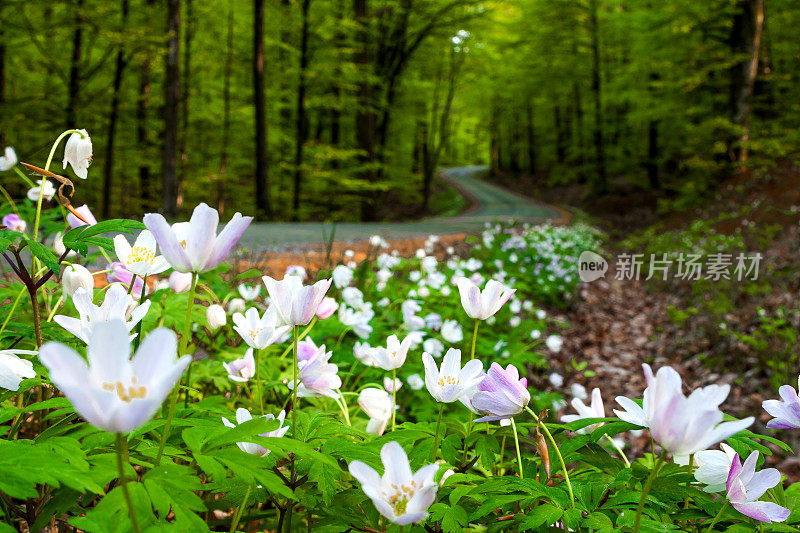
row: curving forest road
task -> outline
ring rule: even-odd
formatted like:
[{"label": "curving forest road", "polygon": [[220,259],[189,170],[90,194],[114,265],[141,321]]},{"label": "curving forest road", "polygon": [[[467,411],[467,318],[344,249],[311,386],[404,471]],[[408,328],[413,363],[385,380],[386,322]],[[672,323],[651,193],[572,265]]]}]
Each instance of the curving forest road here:
[{"label": "curving forest road", "polygon": [[[568,219],[569,213],[546,204],[537,202],[482,180],[476,177],[487,170],[485,166],[447,168],[440,173],[440,177],[455,186],[472,204],[466,211],[456,216],[436,217],[407,222],[337,223],[335,237],[336,242],[349,242],[367,239],[376,233],[387,239],[426,237],[431,234],[442,235],[464,233],[479,233],[486,222],[501,220],[513,220],[540,223],[548,221],[563,223]],[[333,225],[317,222],[260,222],[251,224],[239,243],[246,248],[262,250],[274,250],[287,248],[299,245],[324,244],[323,229],[329,233]]]}]

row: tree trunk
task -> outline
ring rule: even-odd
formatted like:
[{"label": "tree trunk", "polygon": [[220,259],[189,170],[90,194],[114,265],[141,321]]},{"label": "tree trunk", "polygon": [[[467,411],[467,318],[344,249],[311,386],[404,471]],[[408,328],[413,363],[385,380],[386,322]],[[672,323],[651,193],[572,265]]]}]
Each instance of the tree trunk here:
[{"label": "tree trunk", "polygon": [[303,160],[303,149],[306,141],[308,125],[305,110],[305,103],[306,81],[308,62],[308,45],[310,0],[302,0],[301,9],[301,33],[299,75],[296,101],[294,170],[293,183],[293,220],[299,220],[301,185],[303,174],[302,168]]},{"label": "tree trunk", "polygon": [[81,79],[80,78],[80,63],[82,55],[83,27],[82,13],[84,5],[84,0],[77,0],[74,10],[75,15],[74,19],[75,27],[73,32],[72,49],[72,53],[70,63],[67,106],[66,107],[66,120],[65,127],[68,129],[77,127],[77,110]]},{"label": "tree trunk", "polygon": [[193,26],[194,19],[193,14],[193,0],[186,0],[183,52],[183,74],[181,106],[180,116],[181,122],[180,149],[179,147],[180,159],[180,169],[177,175],[177,196],[176,201],[178,210],[182,208],[184,197],[184,182],[188,160],[188,145],[191,73],[191,47],[194,29]]},{"label": "tree trunk", "polygon": [[[104,167],[104,179],[102,213],[104,219],[110,218],[111,206],[111,200],[112,178],[114,174],[114,151],[116,128],[119,111],[120,92],[123,74],[126,67],[126,60],[124,54],[124,46],[120,44],[116,58],[114,76],[112,86],[112,96],[106,140]],[[121,0],[121,22],[120,31],[124,32],[127,27],[129,0]]]},{"label": "tree trunk", "polygon": [[231,118],[230,107],[230,95],[231,79],[233,60],[234,27],[233,4],[229,4],[229,9],[227,35],[227,49],[224,74],[223,91],[223,135],[221,153],[220,171],[217,180],[217,208],[221,216],[224,210],[225,192],[225,182],[228,163],[228,153],[230,141]]},{"label": "tree trunk", "polygon": [[557,103],[554,107],[554,125],[556,132],[556,159],[557,163],[562,164],[566,161],[566,142],[561,114],[561,108]]},{"label": "tree trunk", "polygon": [[[367,16],[367,0],[353,0],[353,11],[357,27],[356,50],[354,56],[354,61],[360,70],[360,77],[358,93],[358,100],[355,116],[356,144],[361,153],[359,157],[359,162],[362,167],[367,167],[359,172],[362,179],[371,183],[374,179],[374,171],[371,167],[375,160],[375,115],[371,108],[372,104],[372,91],[368,52],[369,40],[369,32]],[[361,220],[366,221],[375,220],[375,206],[372,196],[368,194],[362,198],[361,207]]]},{"label": "tree trunk", "polygon": [[490,173],[493,175],[498,175],[500,168],[500,160],[498,121],[498,108],[497,103],[493,103],[491,107],[491,112],[489,121],[490,139]]},{"label": "tree trunk", "polygon": [[[4,31],[6,25],[0,25],[0,109],[5,109],[6,79],[5,59],[6,57],[6,45]],[[7,141],[6,138],[6,133],[5,117],[0,115],[0,145],[5,145]],[[0,0],[0,19],[4,16],[3,10],[4,6],[2,0]]]},{"label": "tree trunk", "polygon": [[178,215],[177,194],[177,149],[179,121],[179,108],[181,92],[179,67],[181,14],[180,9],[180,0],[167,0],[168,11],[167,22],[168,41],[165,59],[165,76],[164,133],[162,171],[162,210],[168,216],[174,217]]},{"label": "tree trunk", "polygon": [[594,141],[596,173],[591,183],[591,193],[600,194],[607,192],[607,181],[603,140],[603,128],[602,95],[599,33],[598,6],[598,0],[591,0],[590,15],[591,48],[592,54],[592,90],[594,97],[594,120],[593,135]]},{"label": "tree trunk", "polygon": [[651,189],[657,190],[660,188],[659,171],[659,166],[658,161],[659,157],[658,136],[658,121],[650,120],[648,126],[648,154],[647,169],[648,179]]},{"label": "tree trunk", "polygon": [[537,170],[536,161],[536,147],[533,104],[530,98],[527,100],[526,111],[527,146],[528,164],[528,170],[531,175],[535,175]]},{"label": "tree trunk", "polygon": [[140,75],[139,86],[139,91],[136,109],[136,126],[138,150],[141,155],[139,166],[139,179],[141,203],[141,207],[145,212],[153,208],[152,202],[151,179],[150,169],[147,155],[150,150],[149,136],[148,131],[147,118],[151,88],[150,81],[150,64],[151,60],[148,55],[143,64]]},{"label": "tree trunk", "polygon": [[264,70],[265,66],[264,49],[264,28],[265,6],[264,0],[254,0],[254,47],[253,66],[256,139],[255,153],[256,163],[255,180],[256,208],[257,216],[262,219],[269,219],[272,215],[269,192],[267,150],[266,105],[264,87]]},{"label": "tree trunk", "polygon": [[748,154],[748,146],[750,127],[751,104],[755,80],[758,72],[759,54],[764,23],[764,0],[740,0],[737,4],[737,10],[734,17],[730,40],[731,50],[735,58],[742,58],[731,69],[730,100],[731,121],[740,128],[741,133],[730,140],[732,159],[739,162],[747,160]]}]

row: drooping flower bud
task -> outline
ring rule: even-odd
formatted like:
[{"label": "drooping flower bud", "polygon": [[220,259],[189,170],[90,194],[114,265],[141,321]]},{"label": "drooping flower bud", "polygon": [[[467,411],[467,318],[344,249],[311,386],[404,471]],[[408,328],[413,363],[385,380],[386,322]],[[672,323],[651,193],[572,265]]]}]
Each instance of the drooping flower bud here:
[{"label": "drooping flower bud", "polygon": [[169,276],[169,286],[174,292],[178,294],[186,292],[190,289],[192,280],[192,274],[175,271]]},{"label": "drooping flower bud", "polygon": [[227,321],[227,316],[223,307],[218,304],[212,304],[207,308],[206,315],[207,323],[210,330],[215,330],[225,325]]},{"label": "drooping flower bud", "polygon": [[84,267],[78,264],[69,264],[62,275],[62,287],[63,293],[67,296],[72,297],[76,290],[82,287],[91,292],[94,287],[94,280],[92,274]]}]

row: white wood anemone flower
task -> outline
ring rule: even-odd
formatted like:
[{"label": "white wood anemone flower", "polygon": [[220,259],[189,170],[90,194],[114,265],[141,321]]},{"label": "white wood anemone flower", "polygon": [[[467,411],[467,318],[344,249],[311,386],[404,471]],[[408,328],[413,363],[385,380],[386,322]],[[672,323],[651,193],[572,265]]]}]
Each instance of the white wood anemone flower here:
[{"label": "white wood anemone flower", "polygon": [[63,168],[66,169],[68,164],[72,167],[74,172],[80,179],[88,179],[88,168],[91,164],[93,151],[92,143],[87,131],[84,128],[70,135],[66,142],[64,151]]},{"label": "white wood anemone flower", "polygon": [[185,355],[176,361],[177,341],[175,333],[165,328],[159,328],[153,331],[145,338],[132,358],[130,341],[127,327],[121,320],[115,319],[108,322],[97,324],[93,329],[88,343],[86,360],[72,349],[58,342],[48,342],[40,350],[39,359],[49,371],[51,380],[71,402],[79,415],[92,425],[113,433],[127,433],[138,428],[150,420],[162,404],[188,365],[192,355]]},{"label": "white wood anemone flower", "polygon": [[260,316],[257,308],[253,307],[249,308],[244,314],[240,313],[236,313],[231,317],[234,324],[233,329],[238,333],[248,346],[259,350],[267,347],[280,341],[290,328],[279,324],[279,318],[272,305]]},{"label": "white wood anemone flower", "polygon": [[33,378],[37,375],[33,368],[32,362],[19,357],[19,355],[35,355],[37,351],[21,350],[0,350],[0,388],[17,391],[23,379],[28,378]]},{"label": "white wood anemone flower", "polygon": [[125,265],[126,269],[134,274],[141,276],[148,276],[162,273],[171,267],[164,257],[156,254],[157,250],[157,246],[155,238],[151,232],[147,230],[143,230],[137,237],[132,247],[125,237],[121,234],[114,237],[114,244],[115,252],[120,261]]},{"label": "white wood anemone flower", "polygon": [[42,180],[37,180],[38,186],[33,187],[29,189],[27,193],[27,197],[30,201],[37,202],[41,193],[44,199],[49,201],[53,198],[56,193],[56,189],[50,181],[46,181],[44,186],[44,190],[45,191],[41,192],[42,188]]},{"label": "white wood anemone flower", "polygon": [[[105,293],[103,303],[98,306],[93,303],[93,291],[82,287],[76,289],[72,296],[73,303],[81,318],[75,318],[62,315],[56,315],[53,320],[62,327],[86,343],[88,343],[94,328],[98,325],[114,320],[121,320],[129,333],[143,319],[150,307],[151,301],[147,300],[144,304],[137,305],[131,309],[134,299],[121,284],[113,283]],[[131,340],[135,337],[135,333],[130,336]]]},{"label": "white wood anemone flower", "polygon": [[511,297],[515,293],[515,289],[511,289],[499,282],[493,279],[489,280],[482,291],[473,281],[465,277],[461,277],[456,281],[459,291],[462,305],[468,316],[474,319],[485,320],[497,313],[502,307]]},{"label": "white wood anemone flower", "polygon": [[354,461],[349,464],[349,472],[361,485],[362,490],[372,501],[379,513],[392,522],[401,526],[424,521],[428,516],[428,509],[436,499],[438,485],[433,479],[439,468],[439,463],[426,465],[413,474],[406,453],[397,442],[391,441],[382,446],[381,457],[385,472],[382,477],[372,468],[360,461]]},{"label": "white wood anemone flower", "polygon": [[283,323],[290,326],[299,325],[307,325],[315,315],[320,304],[331,286],[332,280],[328,279],[318,281],[312,285],[303,285],[301,277],[293,275],[285,275],[283,280],[279,281],[269,276],[262,277],[272,303],[278,315]]},{"label": "white wood anemone flower", "polygon": [[396,335],[392,335],[387,338],[387,343],[386,347],[372,347],[367,350],[367,354],[374,362],[376,366],[385,370],[395,370],[401,367],[405,362],[411,345],[414,340],[412,336],[406,336],[401,343]]},{"label": "white wood anemone flower", "polygon": [[222,362],[223,367],[228,374],[229,379],[236,382],[246,382],[250,379],[255,376],[256,370],[256,365],[253,353],[253,348],[248,348],[245,354],[242,358],[233,360],[229,363]]},{"label": "white wood anemone flower", "polygon": [[370,419],[366,428],[366,432],[371,434],[382,435],[391,417],[392,409],[393,405],[391,396],[384,390],[374,387],[370,387],[362,390],[358,398],[358,404],[364,412]]},{"label": "white wood anemone flower", "polygon": [[[267,420],[278,420],[279,424],[277,429],[258,435],[267,438],[271,437],[279,438],[284,436],[291,426],[284,426],[286,412],[282,410],[277,417],[271,414],[262,416]],[[237,446],[244,452],[249,454],[263,457],[269,454],[270,450],[258,444],[246,442],[237,442]],[[222,421],[225,426],[230,428],[234,428],[238,425],[253,419],[251,413],[246,408],[238,408],[235,413],[236,425],[223,416]]]},{"label": "white wood anemone flower", "polygon": [[228,254],[252,221],[254,217],[244,216],[237,212],[218,235],[219,212],[203,203],[196,206],[188,223],[178,223],[171,226],[161,214],[149,213],[143,217],[144,224],[152,233],[165,259],[176,271],[200,273],[215,268]]},{"label": "white wood anemone flower", "polygon": [[18,159],[16,153],[12,147],[6,147],[4,151],[4,155],[0,157],[0,171],[7,171],[11,169],[18,163]]},{"label": "white wood anemone flower", "polygon": [[461,367],[461,353],[459,349],[450,348],[444,356],[440,368],[437,368],[433,358],[429,353],[424,352],[422,358],[425,370],[425,384],[429,393],[440,403],[450,403],[458,400],[484,379],[483,363],[476,359],[471,360]]}]

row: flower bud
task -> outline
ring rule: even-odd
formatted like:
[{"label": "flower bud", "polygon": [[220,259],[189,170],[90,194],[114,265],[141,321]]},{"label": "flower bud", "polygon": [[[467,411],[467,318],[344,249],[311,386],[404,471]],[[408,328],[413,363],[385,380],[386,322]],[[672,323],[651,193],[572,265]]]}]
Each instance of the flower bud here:
[{"label": "flower bud", "polygon": [[2,218],[2,223],[6,228],[10,230],[24,233],[27,228],[26,222],[19,217],[18,215],[14,214],[8,214]]},{"label": "flower bud", "polygon": [[71,264],[66,267],[62,277],[62,290],[65,295],[71,297],[78,288],[82,287],[92,292],[94,287],[94,280],[92,274],[84,267],[78,264]]},{"label": "flower bud", "polygon": [[185,273],[174,271],[169,278],[169,286],[174,292],[178,294],[186,292],[190,289],[192,280],[192,273]]},{"label": "flower bud", "polygon": [[[59,231],[55,236],[52,247],[58,257],[61,257],[67,250],[63,242],[63,234]],[[70,251],[66,257],[68,258],[77,256],[74,251]]]},{"label": "flower bud", "polygon": [[316,315],[320,320],[324,320],[330,317],[335,313],[339,306],[335,299],[330,297],[324,297],[317,309]]},{"label": "flower bud", "polygon": [[207,309],[206,314],[206,318],[209,329],[215,330],[225,325],[227,321],[227,316],[223,307],[217,304],[212,304]]},{"label": "flower bud", "polygon": [[228,306],[228,312],[231,314],[240,313],[244,313],[246,307],[246,303],[244,299],[240,298],[234,298],[229,301]]}]

